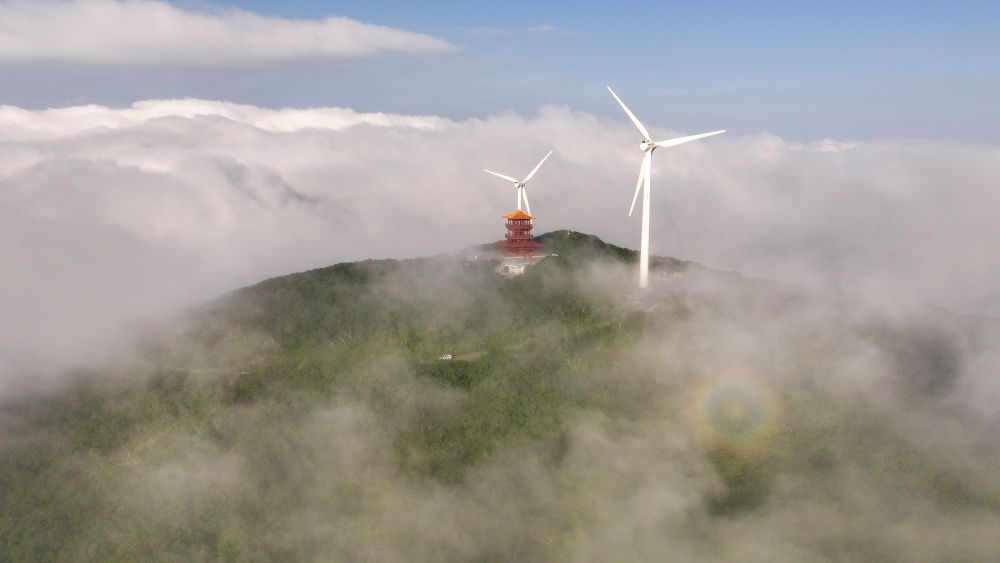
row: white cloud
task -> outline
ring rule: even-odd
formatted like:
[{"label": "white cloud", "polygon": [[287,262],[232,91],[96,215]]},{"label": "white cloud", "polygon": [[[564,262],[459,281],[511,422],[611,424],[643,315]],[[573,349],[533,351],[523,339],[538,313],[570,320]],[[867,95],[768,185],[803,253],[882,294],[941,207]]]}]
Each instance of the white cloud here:
[{"label": "white cloud", "polygon": [[427,35],[364,23],[344,17],[331,17],[320,20],[296,20],[262,16],[235,8],[215,13],[184,11],[166,2],[155,0],[107,0],[35,1],[13,0],[0,2],[0,60],[62,60],[95,63],[178,66],[183,67],[236,67],[265,65],[284,62],[305,62],[368,56],[384,51],[397,51],[426,54],[451,51],[456,48],[447,41]]},{"label": "white cloud", "polygon": [[193,118],[199,116],[213,116],[247,124],[268,132],[290,132],[313,128],[339,130],[364,123],[379,126],[395,126],[419,129],[435,129],[449,122],[445,119],[434,116],[407,116],[379,113],[359,113],[345,108],[269,109],[249,105],[189,98],[185,99],[140,101],[134,103],[128,108],[110,108],[98,105],[77,106],[39,110],[29,110],[7,105],[0,106],[0,123],[5,128],[1,136],[8,140],[48,140],[65,137],[97,128],[119,129],[141,125],[152,119],[164,117]]},{"label": "white cloud", "polygon": [[[151,317],[272,276],[353,259],[432,255],[498,239],[503,235],[501,215],[511,210],[515,197],[510,185],[479,171],[484,167],[516,175],[526,174],[551,147],[556,151],[534,178],[529,190],[539,232],[565,228],[593,233],[617,244],[637,246],[639,219],[625,217],[641,158],[631,124],[548,106],[532,119],[510,114],[458,121],[431,116],[364,114],[341,108],[273,109],[204,100],[150,100],[122,109],[91,106],[41,110],[0,107],[0,272],[0,309],[6,322],[0,334],[0,366],[80,356],[129,320]],[[878,291],[878,295],[906,296],[982,314],[1000,315],[1000,238],[995,236],[995,210],[1000,207],[1000,151],[996,147],[919,141],[789,143],[775,136],[722,136],[656,153],[654,161],[652,251],[768,278]],[[663,138],[686,132],[656,131]]]}]

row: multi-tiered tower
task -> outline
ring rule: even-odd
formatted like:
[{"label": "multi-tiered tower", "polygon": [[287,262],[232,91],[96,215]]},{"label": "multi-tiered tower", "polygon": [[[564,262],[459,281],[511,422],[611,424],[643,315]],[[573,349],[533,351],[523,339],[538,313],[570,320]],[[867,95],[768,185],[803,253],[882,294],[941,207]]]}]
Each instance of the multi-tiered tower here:
[{"label": "multi-tiered tower", "polygon": [[507,218],[506,226],[507,232],[504,240],[497,243],[501,248],[505,258],[530,258],[536,254],[541,244],[535,241],[531,232],[533,225],[531,221],[536,218],[518,210],[502,217]]},{"label": "multi-tiered tower", "polygon": [[517,275],[523,273],[525,266],[535,263],[544,256],[540,251],[542,245],[534,240],[531,231],[533,227],[532,221],[535,217],[529,215],[517,209],[515,212],[505,215],[507,232],[504,239],[496,243],[501,250],[503,259],[498,271],[506,275]]}]

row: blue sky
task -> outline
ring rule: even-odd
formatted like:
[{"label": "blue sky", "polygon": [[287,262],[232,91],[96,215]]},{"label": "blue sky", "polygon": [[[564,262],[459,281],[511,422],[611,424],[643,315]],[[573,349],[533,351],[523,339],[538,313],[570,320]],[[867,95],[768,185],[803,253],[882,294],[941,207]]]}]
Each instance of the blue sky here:
[{"label": "blue sky", "polygon": [[953,138],[1000,143],[1000,4],[993,2],[904,2],[636,3],[627,8],[604,2],[360,2],[270,1],[218,2],[178,0],[173,5],[184,11],[210,13],[233,7],[270,17],[319,20],[332,15],[437,37],[457,47],[455,51],[427,54],[384,52],[364,57],[289,61],[240,68],[98,63],[17,59],[0,62],[1,103],[35,108],[87,103],[126,105],[141,99],[190,96],[275,107],[343,106],[365,111],[440,115],[454,118],[481,117],[511,110],[529,116],[548,103],[604,116],[619,111],[602,87],[610,83],[644,120],[685,131],[725,127],[736,133],[768,132],[791,139]]}]

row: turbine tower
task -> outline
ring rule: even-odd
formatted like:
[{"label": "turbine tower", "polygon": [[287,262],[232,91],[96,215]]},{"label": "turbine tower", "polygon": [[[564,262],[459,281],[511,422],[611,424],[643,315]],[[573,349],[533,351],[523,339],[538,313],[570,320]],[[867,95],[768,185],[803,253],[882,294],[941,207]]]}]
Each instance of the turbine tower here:
[{"label": "turbine tower", "polygon": [[642,135],[640,147],[644,154],[640,169],[636,187],[629,213],[631,217],[641,186],[643,190],[642,230],[640,252],[639,287],[644,288],[648,286],[649,251],[649,231],[651,160],[653,151],[659,147],[671,147],[691,141],[725,132],[722,130],[656,142],[652,141],[649,132],[608,85],[608,90],[620,105]]},{"label": "turbine tower", "polygon": [[513,182],[517,192],[517,205],[516,210],[522,210],[522,198],[526,210],[530,216],[530,205],[528,201],[525,187],[527,182],[530,180],[547,158],[554,152],[550,150],[528,175],[522,180],[518,180],[512,177],[494,172],[486,169],[482,169],[488,173],[507,180]]}]

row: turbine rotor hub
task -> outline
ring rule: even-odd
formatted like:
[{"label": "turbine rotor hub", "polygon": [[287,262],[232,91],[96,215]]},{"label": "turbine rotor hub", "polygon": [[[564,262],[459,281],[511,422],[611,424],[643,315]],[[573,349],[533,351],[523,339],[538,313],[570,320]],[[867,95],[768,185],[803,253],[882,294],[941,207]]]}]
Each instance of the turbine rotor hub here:
[{"label": "turbine rotor hub", "polygon": [[640,148],[643,152],[651,151],[657,147],[652,141],[643,140],[640,144]]}]

